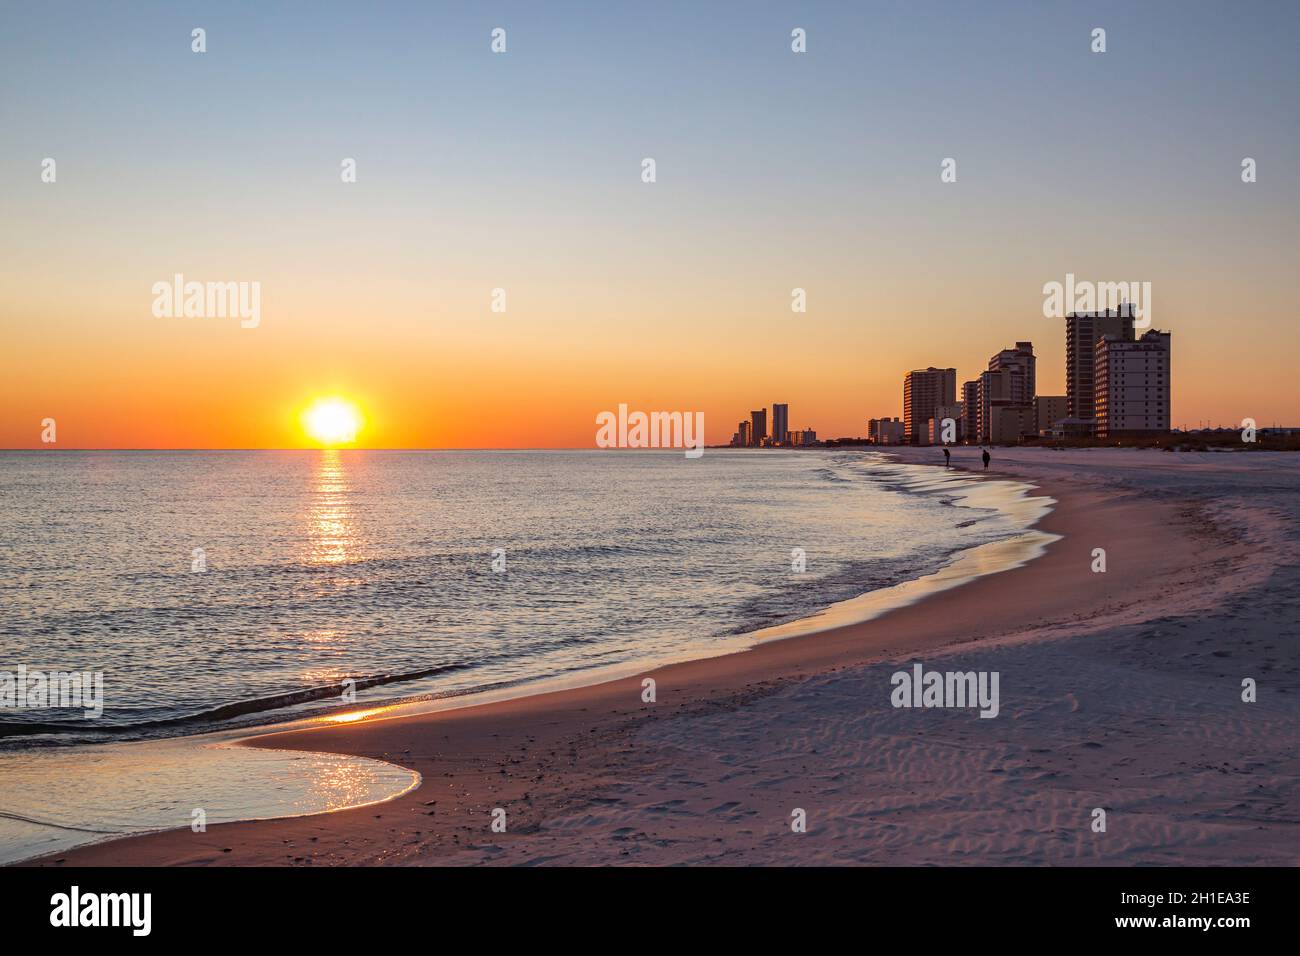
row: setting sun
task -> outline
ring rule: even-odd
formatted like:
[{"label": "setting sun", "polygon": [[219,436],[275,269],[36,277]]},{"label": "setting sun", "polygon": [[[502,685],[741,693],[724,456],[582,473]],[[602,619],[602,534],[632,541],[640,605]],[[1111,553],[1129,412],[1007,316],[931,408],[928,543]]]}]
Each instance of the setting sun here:
[{"label": "setting sun", "polygon": [[354,442],[361,427],[361,416],[355,405],[341,398],[319,399],[311,405],[303,415],[303,422],[306,432],[313,440],[326,445],[333,445]]}]

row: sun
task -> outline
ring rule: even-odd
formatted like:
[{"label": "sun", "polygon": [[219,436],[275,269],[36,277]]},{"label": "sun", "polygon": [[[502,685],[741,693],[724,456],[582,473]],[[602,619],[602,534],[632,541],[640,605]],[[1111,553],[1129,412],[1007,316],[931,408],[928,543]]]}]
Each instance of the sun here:
[{"label": "sun", "polygon": [[335,397],[316,400],[303,414],[303,425],[308,435],[315,441],[328,446],[354,442],[362,424],[360,413],[354,404],[344,399]]}]

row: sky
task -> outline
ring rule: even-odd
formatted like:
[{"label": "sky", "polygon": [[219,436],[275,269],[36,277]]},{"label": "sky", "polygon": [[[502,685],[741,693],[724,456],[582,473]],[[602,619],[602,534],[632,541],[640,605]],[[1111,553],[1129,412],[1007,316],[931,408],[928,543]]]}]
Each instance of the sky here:
[{"label": "sky", "polygon": [[[0,3],[0,448],[42,448],[42,420],[55,419],[59,448],[242,448],[310,446],[300,415],[317,397],[342,396],[362,409],[361,447],[592,447],[601,410],[704,411],[708,442],[726,442],[748,410],[788,402],[791,425],[829,437],[865,435],[867,418],[901,415],[903,374],[913,368],[956,366],[959,382],[976,376],[994,352],[1025,339],[1036,345],[1039,393],[1064,394],[1064,323],[1042,316],[1044,283],[1078,279],[1152,282],[1152,325],[1173,334],[1173,424],[1300,424],[1297,250],[1300,246],[1299,5],[1287,3],[463,3]],[[260,283],[260,321],[154,315],[154,284],[180,274],[191,281]],[[1242,158],[1256,159],[1258,182],[1242,183]],[[791,289],[806,289],[807,312],[791,312]],[[956,182],[940,182],[941,160],[956,159]],[[807,31],[807,53],[791,52],[793,28]],[[206,53],[191,51],[193,28],[206,30]],[[1095,27],[1106,29],[1106,53],[1091,52]],[[490,49],[495,27],[506,30],[506,53]],[[356,182],[341,181],[343,159],[356,160]],[[641,181],[645,157],[655,159],[656,182]],[[56,160],[56,181],[41,181],[45,158]],[[505,312],[492,312],[493,289],[505,289]]]}]

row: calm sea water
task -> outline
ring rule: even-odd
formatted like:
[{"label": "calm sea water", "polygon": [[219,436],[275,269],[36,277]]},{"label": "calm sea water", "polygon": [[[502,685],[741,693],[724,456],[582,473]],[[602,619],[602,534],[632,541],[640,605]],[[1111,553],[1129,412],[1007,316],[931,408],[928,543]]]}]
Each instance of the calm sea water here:
[{"label": "calm sea water", "polygon": [[[1024,522],[996,509],[957,507],[931,470],[887,463],[881,456],[858,452],[772,453],[712,450],[696,461],[675,453],[529,452],[16,452],[0,454],[0,667],[104,672],[104,716],[89,722],[79,710],[0,710],[0,741],[6,748],[178,735],[341,707],[343,680],[356,680],[358,703],[454,694],[607,665],[683,655],[712,641],[807,615],[828,604],[934,570],[955,551],[1018,533]],[[792,571],[794,548],[806,554],[806,572]],[[193,572],[194,549],[203,549],[207,571]],[[504,549],[505,572],[493,571],[494,549]]]}]

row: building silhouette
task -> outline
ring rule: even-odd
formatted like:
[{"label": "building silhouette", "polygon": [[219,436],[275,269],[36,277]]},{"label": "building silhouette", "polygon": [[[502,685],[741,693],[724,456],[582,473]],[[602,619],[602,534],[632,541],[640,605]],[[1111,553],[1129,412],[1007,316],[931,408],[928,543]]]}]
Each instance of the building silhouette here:
[{"label": "building silhouette", "polygon": [[903,397],[903,417],[906,440],[910,443],[917,444],[925,442],[929,422],[934,416],[936,408],[940,406],[952,406],[956,404],[956,369],[930,367],[923,370],[914,370],[907,373],[904,380]]},{"label": "building silhouette", "polygon": [[790,441],[788,421],[788,404],[782,403],[774,403],[772,407],[772,442],[778,444],[786,444]]},{"label": "building silhouette", "polygon": [[979,440],[978,422],[980,405],[979,398],[979,379],[964,382],[961,388],[962,421],[961,425],[962,439],[968,442],[974,442]]},{"label": "building silhouette", "polygon": [[1096,382],[1095,377],[1097,342],[1108,335],[1126,341],[1132,341],[1134,336],[1132,305],[1121,305],[1118,309],[1087,313],[1071,313],[1066,318],[1066,378],[1067,418],[1088,422],[1096,418],[1095,405]]},{"label": "building silhouette", "polygon": [[1137,339],[1106,335],[1095,344],[1095,406],[1096,436],[1102,440],[1128,436],[1137,437],[1166,433],[1170,430],[1171,364],[1171,334],[1151,329]]},{"label": "building silhouette", "polygon": [[976,418],[977,439],[982,442],[1018,442],[1022,436],[1037,434],[1036,419],[1033,403],[1036,384],[1036,362],[1031,342],[1016,342],[1015,347],[997,352],[990,358],[987,371],[982,372],[978,380],[978,407]]}]

